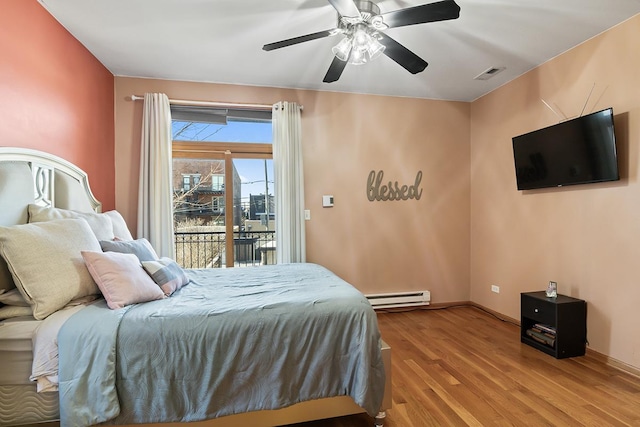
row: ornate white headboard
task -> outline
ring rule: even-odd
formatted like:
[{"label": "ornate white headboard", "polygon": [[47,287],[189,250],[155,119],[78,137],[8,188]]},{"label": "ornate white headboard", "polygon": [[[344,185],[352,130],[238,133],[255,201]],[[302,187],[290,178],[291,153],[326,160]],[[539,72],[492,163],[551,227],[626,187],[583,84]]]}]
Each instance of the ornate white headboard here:
[{"label": "ornate white headboard", "polygon": [[[28,223],[28,204],[35,204],[87,212],[93,211],[101,212],[101,204],[94,196],[89,187],[87,175],[84,171],[66,160],[48,153],[30,149],[11,147],[0,147],[0,226],[10,226]],[[13,283],[5,261],[0,256],[0,290],[13,288]]]},{"label": "ornate white headboard", "polygon": [[101,211],[101,204],[94,196],[89,186],[87,174],[82,170],[68,161],[54,155],[40,151],[30,149],[10,147],[0,147],[0,225],[12,225],[26,223],[26,206],[31,203],[81,211]]}]

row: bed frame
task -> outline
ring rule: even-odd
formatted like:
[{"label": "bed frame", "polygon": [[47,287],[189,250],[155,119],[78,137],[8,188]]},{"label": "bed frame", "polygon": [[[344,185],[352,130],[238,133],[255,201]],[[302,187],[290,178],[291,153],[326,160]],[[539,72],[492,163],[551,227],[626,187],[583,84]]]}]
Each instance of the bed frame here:
[{"label": "bed frame", "polygon": [[[72,210],[101,212],[101,204],[94,196],[90,188],[87,174],[75,165],[57,156],[36,150],[11,147],[0,147],[0,226],[7,226],[27,223],[27,204],[32,203]],[[278,426],[355,414],[365,412],[349,397],[343,396],[303,402],[279,410],[259,411],[228,416],[200,422],[184,423],[191,427],[235,427],[241,425],[248,425],[260,427]],[[36,393],[35,383],[28,383],[28,379],[22,384],[0,384],[0,425],[12,425],[56,422],[58,415],[57,399],[51,399],[52,393]],[[385,410],[391,409],[391,349],[383,341],[382,352],[386,375],[385,392],[380,412],[375,419],[375,426],[384,426]],[[0,290],[4,274],[6,283],[6,266],[0,263]],[[12,407],[21,408],[19,414],[9,413]],[[168,424],[144,424],[150,426],[164,427]]]}]

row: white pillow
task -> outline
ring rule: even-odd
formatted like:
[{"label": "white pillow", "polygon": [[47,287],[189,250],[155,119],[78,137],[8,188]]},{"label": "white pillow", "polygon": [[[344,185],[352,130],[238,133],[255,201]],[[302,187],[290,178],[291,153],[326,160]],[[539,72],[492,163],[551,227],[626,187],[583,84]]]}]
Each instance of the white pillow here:
[{"label": "white pillow", "polygon": [[4,306],[0,308],[0,320],[3,320],[16,317],[29,316],[33,314],[31,307],[13,306]]},{"label": "white pillow", "polygon": [[44,207],[33,204],[28,205],[29,223],[42,222],[58,219],[73,218],[82,218],[86,220],[98,240],[111,240],[115,237],[112,220],[106,215],[93,212],[82,212],[50,207]]},{"label": "white pillow", "polygon": [[97,284],[111,309],[119,309],[131,304],[161,299],[166,297],[160,288],[146,273],[142,267],[138,258],[133,254],[127,254],[115,252],[98,252],[82,251],[82,255],[90,272]]},{"label": "white pillow", "polygon": [[29,304],[18,290],[19,289],[13,289],[8,291],[0,290],[0,303],[7,305],[14,306],[18,306],[29,307]]},{"label": "white pillow", "polygon": [[113,230],[115,237],[124,240],[133,240],[133,237],[130,232],[124,219],[120,213],[115,210],[103,212],[102,216],[103,215],[108,216],[112,222]]},{"label": "white pillow", "polygon": [[5,261],[0,256],[0,289],[8,290],[15,289],[14,283]]},{"label": "white pillow", "polygon": [[0,254],[6,261],[17,288],[32,307],[36,319],[41,320],[63,307],[74,299],[100,293],[87,269],[81,255],[82,250],[101,251],[99,243],[86,220],[78,218],[58,220],[5,227],[0,227]]}]

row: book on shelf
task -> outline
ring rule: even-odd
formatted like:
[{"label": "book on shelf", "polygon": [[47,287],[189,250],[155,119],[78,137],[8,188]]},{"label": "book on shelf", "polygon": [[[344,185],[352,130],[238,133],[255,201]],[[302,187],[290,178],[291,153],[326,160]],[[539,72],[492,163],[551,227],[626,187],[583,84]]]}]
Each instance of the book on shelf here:
[{"label": "book on shelf", "polygon": [[526,330],[526,335],[538,342],[553,348],[555,345],[555,337],[551,337],[547,334],[540,332],[532,328]]},{"label": "book on shelf", "polygon": [[533,327],[543,332],[551,334],[555,336],[556,332],[556,329],[553,327],[539,323],[537,323],[533,325]]},{"label": "book on shelf", "polygon": [[535,331],[545,335],[550,338],[554,339],[556,336],[556,334],[547,332],[544,330],[538,328],[534,325],[531,329]]}]

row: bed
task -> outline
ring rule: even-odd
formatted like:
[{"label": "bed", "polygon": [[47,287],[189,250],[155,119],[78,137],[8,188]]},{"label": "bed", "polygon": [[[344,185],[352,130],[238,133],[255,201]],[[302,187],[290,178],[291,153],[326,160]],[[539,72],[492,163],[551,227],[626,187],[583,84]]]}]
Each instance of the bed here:
[{"label": "bed", "polygon": [[[118,300],[117,288],[101,287],[118,283],[108,268],[102,277],[97,271],[99,264],[85,257],[85,264],[74,263],[69,276],[98,274],[102,295],[84,287],[51,295],[30,290],[16,292],[13,281],[44,275],[42,264],[30,269],[17,262],[15,240],[41,242],[43,232],[60,246],[50,257],[63,257],[66,250],[95,254],[95,242],[119,237],[127,244],[136,243],[118,212],[101,213],[101,205],[91,192],[87,175],[73,164],[50,154],[28,149],[0,147],[0,227],[0,302],[0,401],[0,425],[13,425],[62,420],[61,425],[115,424],[134,425],[188,421],[190,426],[275,426],[364,412],[376,417],[376,425],[383,425],[385,410],[391,407],[390,349],[380,338],[373,311],[362,295],[329,271],[311,263],[239,269],[187,270],[185,283],[171,289],[170,296],[155,297],[145,303],[131,304]],[[17,225],[36,220],[34,235],[12,234]],[[7,296],[11,291],[27,299],[14,304]],[[37,243],[25,263],[32,262],[42,244]],[[253,355],[260,363],[249,363]]]}]

